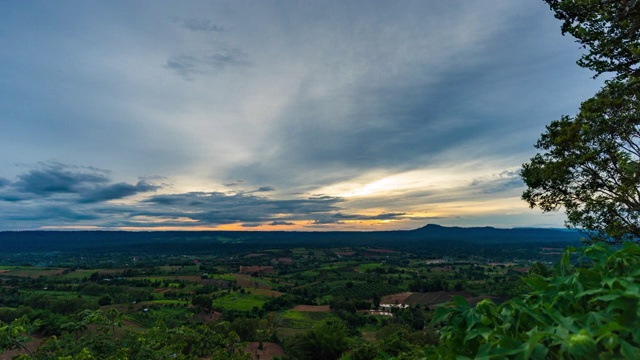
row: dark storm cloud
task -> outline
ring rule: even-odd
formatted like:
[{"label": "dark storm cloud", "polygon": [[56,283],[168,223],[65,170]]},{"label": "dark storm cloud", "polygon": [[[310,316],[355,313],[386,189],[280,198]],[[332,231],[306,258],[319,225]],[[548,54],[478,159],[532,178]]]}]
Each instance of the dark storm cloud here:
[{"label": "dark storm cloud", "polygon": [[215,24],[212,20],[203,18],[190,18],[182,20],[182,26],[192,31],[199,32],[199,31],[204,32],[221,32],[225,30],[222,26]]},{"label": "dark storm cloud", "polygon": [[5,186],[10,184],[10,181],[4,178],[0,178],[0,188],[4,187]]},{"label": "dark storm cloud", "polygon": [[18,215],[11,215],[6,218],[10,220],[27,221],[62,221],[73,224],[80,221],[93,220],[101,219],[99,216],[90,212],[82,211],[75,211],[66,206],[46,206],[33,209],[31,211]]},{"label": "dark storm cloud", "polygon": [[17,202],[27,200],[31,198],[31,196],[29,196],[13,191],[3,191],[5,192],[0,192],[0,199],[1,201],[12,202]]},{"label": "dark storm cloud", "polygon": [[247,54],[240,49],[231,47],[225,47],[221,49],[204,55],[181,54],[170,58],[166,61],[165,68],[173,71],[182,77],[187,80],[191,80],[197,75],[211,75],[229,68],[237,68],[248,67],[252,65]]},{"label": "dark storm cloud", "polygon": [[15,202],[27,200],[51,199],[64,202],[93,203],[124,198],[132,195],[158,190],[160,186],[152,184],[145,180],[141,180],[135,185],[124,183],[111,184],[108,171],[91,167],[76,166],[53,162],[40,163],[26,172],[17,176],[18,180],[7,184],[0,193],[0,199],[9,202]]},{"label": "dark storm cloud", "polygon": [[92,168],[78,167],[57,163],[41,163],[38,167],[18,176],[18,180],[14,184],[15,189],[20,192],[44,196],[66,193],[76,194],[83,192],[92,187],[105,184],[109,180],[105,171]]},{"label": "dark storm cloud", "polygon": [[331,214],[314,219],[313,224],[341,224],[348,220],[356,221],[377,220],[401,220],[406,219],[407,214],[403,212],[393,213],[381,213],[377,215],[348,214],[347,214],[339,212]]},{"label": "dark storm cloud", "polygon": [[376,215],[349,214],[344,211],[340,204],[344,203],[344,199],[327,196],[319,196],[302,199],[282,200],[253,195],[246,193],[194,192],[190,193],[151,196],[137,205],[112,205],[108,207],[96,208],[95,214],[111,219],[115,214],[122,217],[117,221],[104,224],[111,227],[130,226],[153,227],[160,223],[164,226],[215,226],[240,223],[242,227],[256,227],[266,224],[274,226],[281,225],[295,225],[294,221],[305,221],[315,224],[341,224],[345,221],[386,220],[407,220],[406,213],[383,213]]},{"label": "dark storm cloud", "polygon": [[203,224],[227,224],[240,222],[245,223],[258,223],[272,221],[274,217],[280,217],[285,216],[285,220],[300,219],[307,219],[314,214],[335,212],[340,209],[337,205],[343,201],[339,198],[329,197],[286,200],[276,200],[254,195],[242,193],[229,194],[220,192],[196,192],[192,193],[165,195],[156,195],[144,200],[144,203],[160,205],[152,206],[146,210],[141,210],[138,215],[151,216],[165,216],[173,218],[183,217],[198,221]]},{"label": "dark storm cloud", "polygon": [[124,183],[118,183],[98,188],[92,191],[87,192],[80,201],[88,203],[95,202],[100,202],[110,200],[118,199],[134,195],[140,193],[155,191],[161,187],[150,184],[145,181],[140,181],[135,185]]}]

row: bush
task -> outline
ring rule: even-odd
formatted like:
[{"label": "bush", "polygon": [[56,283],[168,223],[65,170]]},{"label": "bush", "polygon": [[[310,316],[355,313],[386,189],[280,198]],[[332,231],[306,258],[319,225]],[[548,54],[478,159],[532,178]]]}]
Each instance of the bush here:
[{"label": "bush", "polygon": [[[547,358],[591,358],[597,354],[605,358],[640,359],[640,306],[640,245],[628,243],[619,248],[598,244],[578,249],[569,248],[565,253],[553,276],[548,278],[533,274],[523,280],[531,287],[530,293],[497,306],[489,300],[483,300],[473,308],[462,297],[456,297],[450,305],[437,309],[432,324],[447,323],[441,330],[441,345],[430,349],[430,355],[439,358],[454,358],[459,356],[491,358],[498,357],[510,357],[542,359]],[[589,266],[570,266],[571,254],[578,254],[582,263],[587,260]]]}]

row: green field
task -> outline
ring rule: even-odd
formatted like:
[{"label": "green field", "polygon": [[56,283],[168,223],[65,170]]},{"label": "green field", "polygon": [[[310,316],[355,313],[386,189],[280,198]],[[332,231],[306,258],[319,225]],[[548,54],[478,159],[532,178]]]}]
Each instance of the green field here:
[{"label": "green field", "polygon": [[367,264],[363,264],[359,265],[358,269],[360,272],[364,272],[373,270],[377,268],[379,268],[383,266],[383,264],[379,263],[365,263]]},{"label": "green field", "polygon": [[262,295],[248,293],[244,294],[234,292],[213,300],[213,305],[221,307],[228,310],[251,311],[255,307],[261,308],[263,304],[272,298]]},{"label": "green field", "polygon": [[[212,277],[214,279],[219,280],[232,281],[232,282],[236,281],[236,274],[214,274]],[[211,278],[211,274],[210,277]]]},{"label": "green field", "polygon": [[340,319],[332,312],[311,312],[291,310],[287,310],[280,314],[278,321],[279,326],[286,328],[305,329],[309,329],[313,327],[329,321],[336,321]]},{"label": "green field", "polygon": [[[21,290],[20,292],[24,294],[33,295],[45,295],[60,298],[78,298],[78,293],[73,291],[65,291],[45,290]],[[82,297],[89,298],[93,298],[96,296],[84,295]]]},{"label": "green field", "polygon": [[299,275],[302,277],[307,278],[311,278],[316,277],[320,275],[320,272],[316,270],[307,270],[305,271],[300,273]]}]

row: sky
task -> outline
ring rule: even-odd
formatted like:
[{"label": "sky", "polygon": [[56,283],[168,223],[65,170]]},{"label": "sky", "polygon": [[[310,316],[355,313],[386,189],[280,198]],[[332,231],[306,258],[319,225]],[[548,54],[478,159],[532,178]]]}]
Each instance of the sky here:
[{"label": "sky", "polygon": [[485,0],[413,1],[29,1],[5,0],[0,5],[0,230],[63,229],[188,230],[382,230],[413,229],[431,223],[449,226],[562,227],[563,212],[543,213],[519,199],[525,187],[519,175],[520,167],[536,153],[534,145],[548,123],[564,114],[575,114],[581,102],[592,96],[603,83],[575,64],[583,51],[571,37],[561,35],[560,23],[542,1]]}]

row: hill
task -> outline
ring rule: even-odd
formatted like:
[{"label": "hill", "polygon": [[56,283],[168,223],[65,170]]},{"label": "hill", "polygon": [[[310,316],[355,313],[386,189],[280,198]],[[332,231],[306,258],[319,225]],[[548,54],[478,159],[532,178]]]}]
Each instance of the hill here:
[{"label": "hill", "polygon": [[577,232],[552,229],[521,228],[517,229],[500,229],[489,227],[472,227],[468,228],[450,227],[429,224],[422,228],[406,231],[354,232],[289,232],[213,231],[194,232],[174,231],[143,232],[107,231],[34,231],[0,232],[0,253],[6,254],[32,252],[79,252],[102,253],[115,252],[148,253],[209,253],[214,251],[220,254],[233,254],[251,250],[275,248],[287,249],[303,245],[319,248],[346,247],[354,246],[363,247],[382,247],[400,251],[419,253],[437,253],[456,251],[469,251],[469,246],[491,249],[498,247],[506,247],[553,246],[580,245],[580,236]]}]

